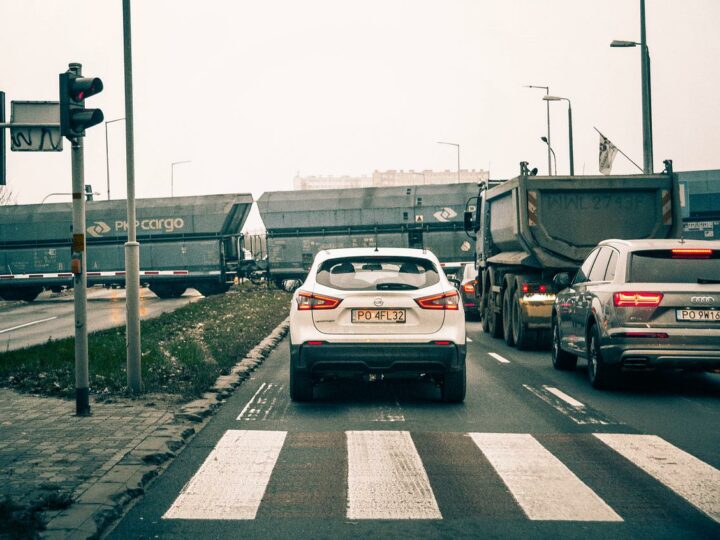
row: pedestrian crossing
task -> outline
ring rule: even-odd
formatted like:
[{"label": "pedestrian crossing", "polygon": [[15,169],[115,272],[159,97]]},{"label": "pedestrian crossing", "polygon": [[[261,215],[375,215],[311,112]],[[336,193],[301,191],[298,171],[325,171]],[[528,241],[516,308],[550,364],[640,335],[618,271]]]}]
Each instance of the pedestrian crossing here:
[{"label": "pedestrian crossing", "polygon": [[206,520],[250,520],[272,517],[317,517],[353,520],[440,520],[461,517],[489,517],[537,521],[614,523],[638,519],[642,512],[674,520],[678,514],[720,523],[720,471],[657,436],[632,434],[535,435],[518,433],[433,433],[390,430],[308,433],[254,430],[230,430],[225,433],[164,514],[163,519]]}]

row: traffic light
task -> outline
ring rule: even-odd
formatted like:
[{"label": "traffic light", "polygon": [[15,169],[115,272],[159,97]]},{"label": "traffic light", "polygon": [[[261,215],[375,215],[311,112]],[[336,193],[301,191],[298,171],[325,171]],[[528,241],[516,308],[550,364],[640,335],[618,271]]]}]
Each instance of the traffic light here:
[{"label": "traffic light", "polygon": [[59,75],[60,105],[60,126],[62,136],[70,138],[85,136],[85,130],[100,123],[105,119],[101,109],[85,109],[84,99],[100,93],[103,89],[102,79],[83,77],[78,75],[72,71],[68,71]]},{"label": "traffic light", "polygon": [[94,193],[92,189],[92,185],[88,184],[85,184],[84,186],[86,201],[93,201],[93,199]]}]

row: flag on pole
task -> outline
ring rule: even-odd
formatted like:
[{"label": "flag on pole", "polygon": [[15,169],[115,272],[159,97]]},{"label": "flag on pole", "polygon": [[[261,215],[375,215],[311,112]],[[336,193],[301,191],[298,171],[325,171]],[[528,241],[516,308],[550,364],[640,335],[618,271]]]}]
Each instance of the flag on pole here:
[{"label": "flag on pole", "polygon": [[599,170],[601,174],[608,175],[611,173],[612,164],[617,153],[618,149],[608,138],[598,131],[600,136],[599,149]]}]

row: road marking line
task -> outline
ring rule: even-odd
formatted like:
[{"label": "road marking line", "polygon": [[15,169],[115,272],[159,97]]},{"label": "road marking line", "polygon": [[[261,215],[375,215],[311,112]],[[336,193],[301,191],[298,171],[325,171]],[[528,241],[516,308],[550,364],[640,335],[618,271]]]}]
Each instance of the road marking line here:
[{"label": "road marking line", "polygon": [[586,405],[573,398],[567,394],[558,389],[554,387],[543,385],[544,389],[553,394],[567,403],[572,406],[578,408],[584,408]]},{"label": "road marking line", "polygon": [[348,500],[347,515],[348,519],[443,519],[421,460],[408,431],[347,431],[348,469]]},{"label": "road marking line", "polygon": [[163,519],[205,519],[228,520],[250,520],[255,518],[274,467],[283,445],[287,432],[275,431],[228,430],[223,436],[190,481],[184,486],[181,492],[167,512],[163,515]]},{"label": "road marking line", "polygon": [[605,434],[595,433],[597,438],[717,522],[720,522],[720,471],[686,452],[674,446],[658,436],[633,434]]},{"label": "road marking line", "polygon": [[253,396],[246,404],[237,418],[237,420],[241,420],[243,416],[252,403],[254,402],[259,393],[263,390],[266,385],[266,383],[262,383],[261,385]]},{"label": "road marking line", "polygon": [[[536,388],[527,384],[523,384],[523,387],[564,415],[568,417],[574,422],[579,425],[587,425],[591,424],[600,425],[621,424],[621,423],[604,415],[603,413],[583,404],[576,406],[549,389],[553,388],[546,386]],[[568,398],[573,399],[565,394],[554,388]],[[577,403],[581,403],[574,400]]]},{"label": "road marking line", "polygon": [[624,521],[609,506],[558,459],[529,434],[470,433],[471,438],[491,463],[529,519],[534,520],[571,521]]},{"label": "road marking line", "polygon": [[57,316],[48,318],[34,321],[6,329],[0,330],[0,334],[1,334],[26,327],[57,319]]},{"label": "road marking line", "polygon": [[493,352],[489,352],[488,354],[499,362],[502,363],[509,363],[511,362],[498,354]]}]

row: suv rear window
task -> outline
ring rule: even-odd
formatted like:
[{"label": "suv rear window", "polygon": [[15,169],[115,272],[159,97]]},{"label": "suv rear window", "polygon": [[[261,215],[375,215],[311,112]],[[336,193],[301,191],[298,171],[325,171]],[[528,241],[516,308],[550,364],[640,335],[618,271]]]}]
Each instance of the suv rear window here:
[{"label": "suv rear window", "polygon": [[356,257],[332,259],[324,262],[318,270],[316,281],[322,285],[341,290],[411,290],[424,288],[439,283],[438,270],[432,262],[425,259],[401,257]]},{"label": "suv rear window", "polygon": [[629,282],[650,283],[699,283],[708,282],[715,283],[720,282],[720,251],[712,251],[707,254],[700,254],[669,250],[649,250],[632,253],[629,278]]}]

